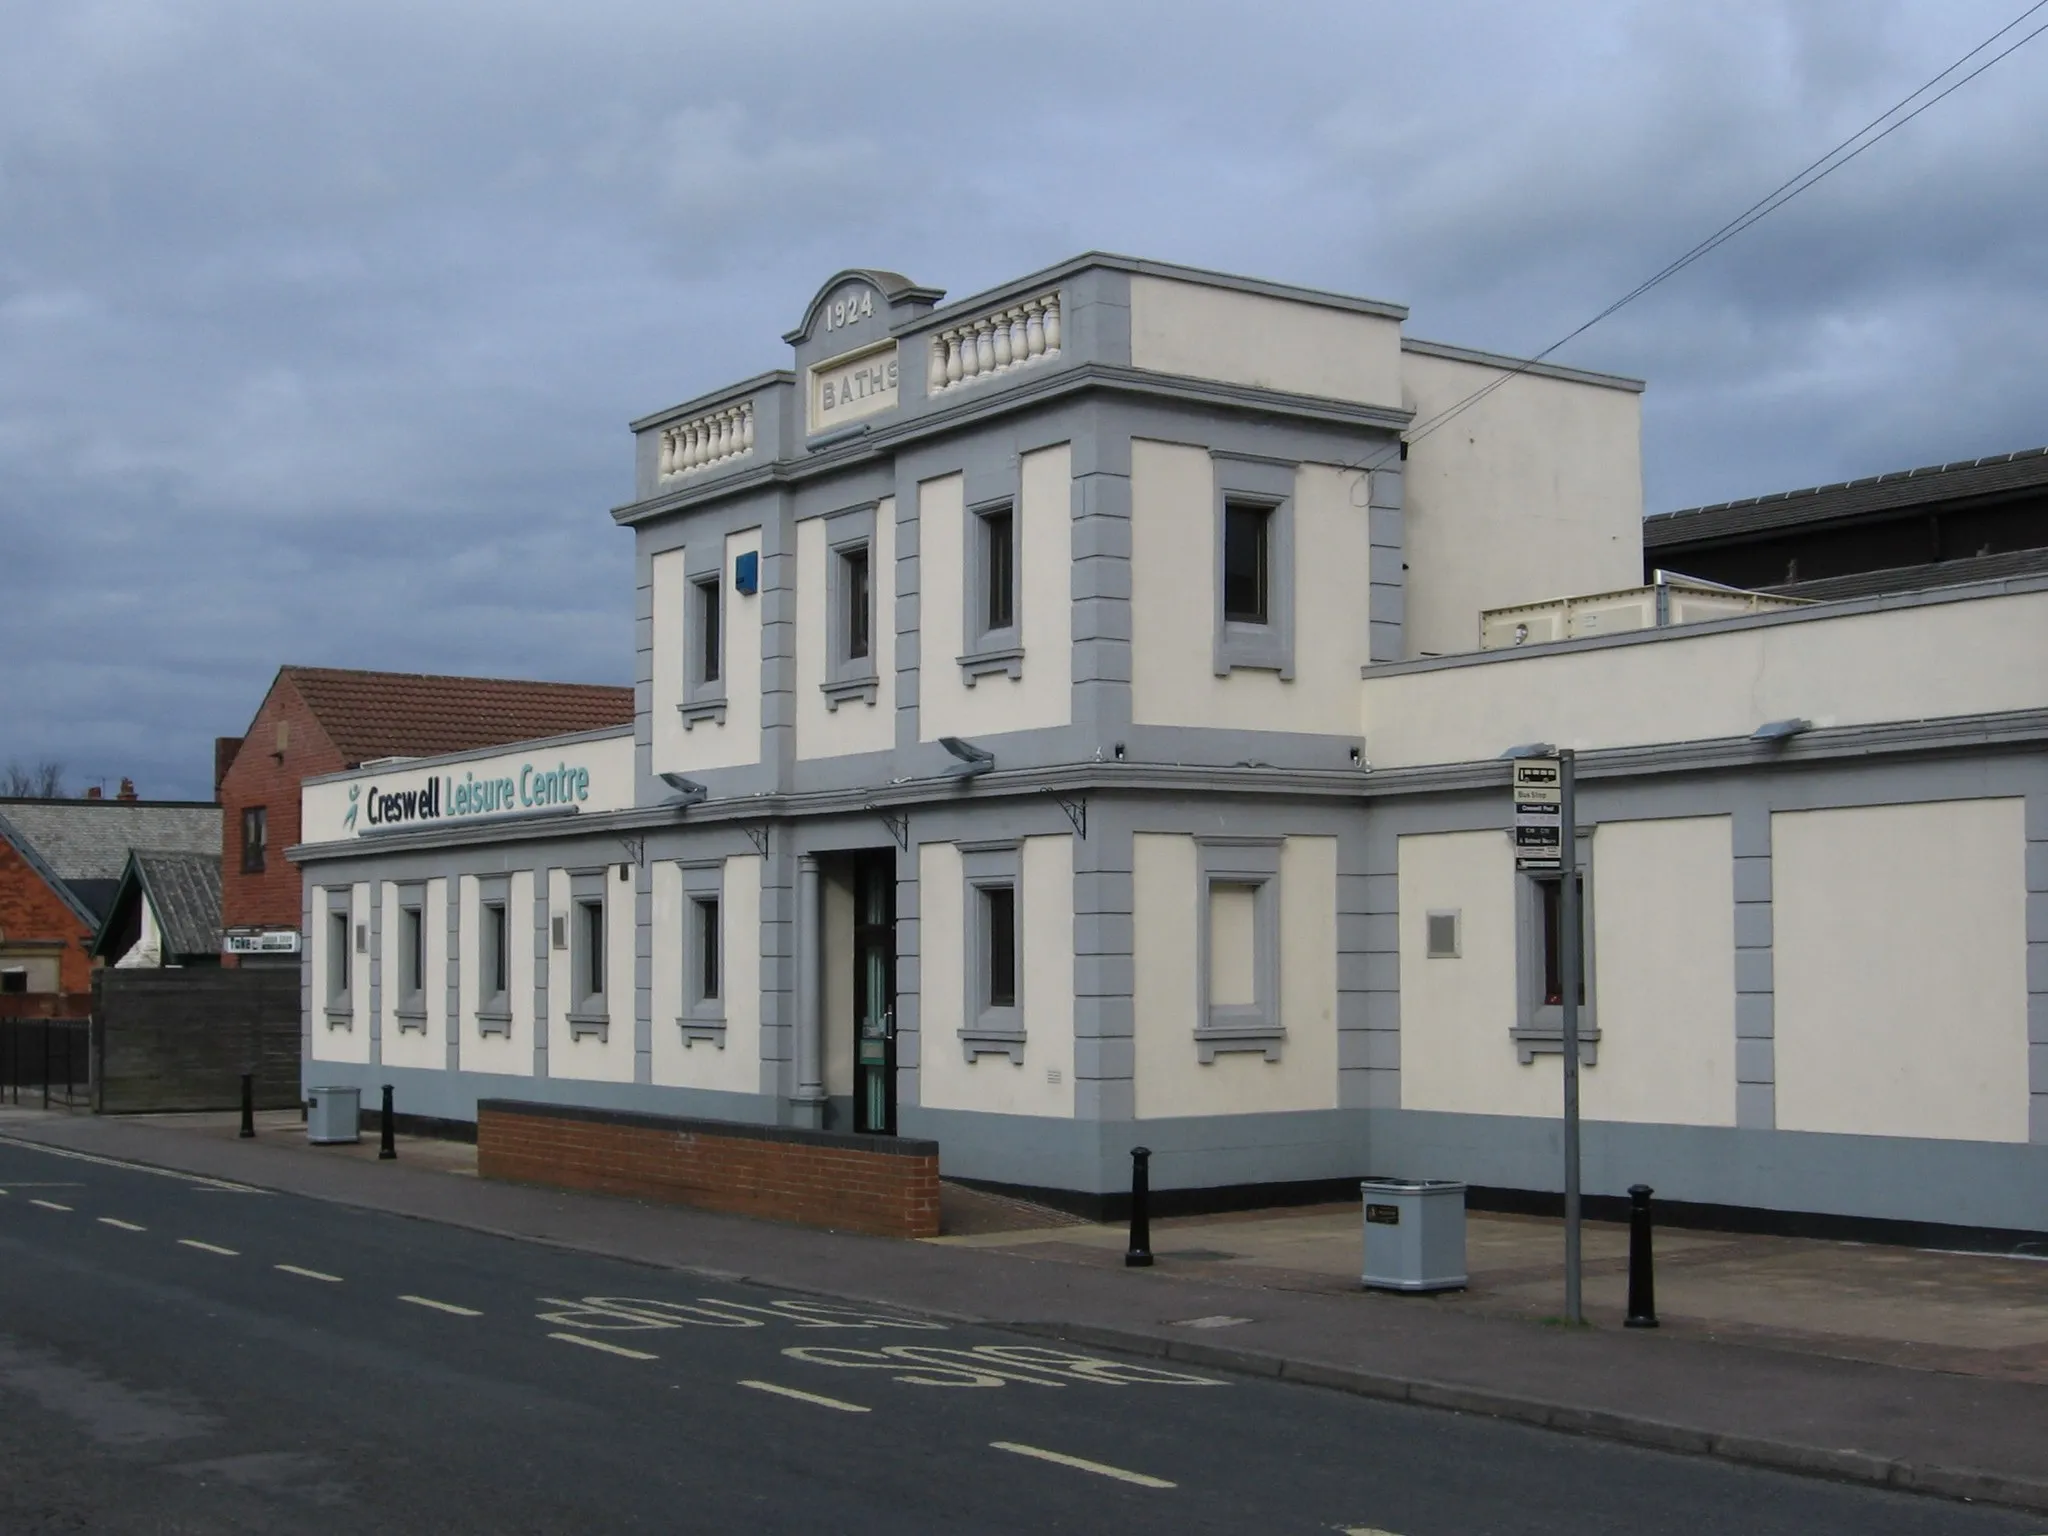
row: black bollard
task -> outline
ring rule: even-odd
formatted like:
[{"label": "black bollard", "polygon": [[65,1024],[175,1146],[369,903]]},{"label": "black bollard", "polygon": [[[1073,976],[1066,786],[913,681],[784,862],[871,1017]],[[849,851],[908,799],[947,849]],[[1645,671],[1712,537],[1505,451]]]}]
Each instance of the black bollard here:
[{"label": "black bollard", "polygon": [[1127,1267],[1148,1267],[1154,1264],[1149,1238],[1149,1160],[1151,1153],[1148,1148],[1136,1147],[1131,1154],[1133,1163],[1129,1246],[1125,1258]]},{"label": "black bollard", "polygon": [[387,1083],[382,1089],[382,1100],[379,1159],[387,1160],[396,1158],[393,1101],[394,1089]]},{"label": "black bollard", "polygon": [[241,1117],[239,1134],[240,1138],[247,1139],[255,1137],[254,1117],[253,1074],[245,1073],[241,1075]]},{"label": "black bollard", "polygon": [[1660,1325],[1655,1311],[1652,1217],[1649,1202],[1653,1191],[1650,1186],[1635,1183],[1628,1190],[1631,1202],[1628,1295],[1625,1328],[1655,1328]]}]

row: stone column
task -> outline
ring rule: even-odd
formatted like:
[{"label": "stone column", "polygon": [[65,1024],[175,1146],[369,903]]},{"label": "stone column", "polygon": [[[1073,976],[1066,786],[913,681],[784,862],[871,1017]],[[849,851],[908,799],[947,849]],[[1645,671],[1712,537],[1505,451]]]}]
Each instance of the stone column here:
[{"label": "stone column", "polygon": [[793,1124],[821,1128],[824,1120],[822,958],[822,887],[817,857],[805,854],[798,856],[796,916],[797,999],[796,1084],[791,1103]]}]

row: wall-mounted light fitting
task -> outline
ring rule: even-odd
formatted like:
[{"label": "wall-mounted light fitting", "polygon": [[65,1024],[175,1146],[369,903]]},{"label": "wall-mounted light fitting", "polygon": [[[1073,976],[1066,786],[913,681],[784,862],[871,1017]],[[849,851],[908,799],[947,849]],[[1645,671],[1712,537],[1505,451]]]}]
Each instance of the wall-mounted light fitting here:
[{"label": "wall-mounted light fitting", "polygon": [[678,806],[687,806],[701,802],[708,797],[708,787],[679,773],[663,772],[657,775],[668,787],[677,792],[677,798],[668,803]]},{"label": "wall-mounted light fitting", "polygon": [[1768,722],[1758,727],[1751,735],[1752,742],[1773,743],[1782,742],[1813,729],[1813,722],[1809,719],[1793,717]]},{"label": "wall-mounted light fitting", "polygon": [[939,737],[939,744],[958,761],[943,769],[945,776],[956,777],[970,777],[990,771],[995,765],[995,755],[956,736]]}]

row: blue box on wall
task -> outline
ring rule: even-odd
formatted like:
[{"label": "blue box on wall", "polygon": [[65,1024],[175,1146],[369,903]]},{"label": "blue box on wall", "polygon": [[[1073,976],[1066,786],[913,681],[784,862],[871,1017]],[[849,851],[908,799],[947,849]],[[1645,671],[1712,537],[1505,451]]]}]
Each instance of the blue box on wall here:
[{"label": "blue box on wall", "polygon": [[733,575],[734,587],[739,594],[751,596],[758,592],[759,554],[755,551],[748,551],[735,556]]}]

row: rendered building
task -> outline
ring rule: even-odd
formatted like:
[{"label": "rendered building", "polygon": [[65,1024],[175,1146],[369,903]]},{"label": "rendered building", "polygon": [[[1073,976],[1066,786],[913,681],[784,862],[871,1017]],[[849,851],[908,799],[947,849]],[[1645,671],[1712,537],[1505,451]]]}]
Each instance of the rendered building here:
[{"label": "rendered building", "polygon": [[[405,1110],[462,1120],[487,1096],[932,1137],[948,1174],[1087,1200],[1125,1187],[1132,1144],[1150,1145],[1155,1188],[1222,1188],[1394,1173],[1541,1192],[1559,1187],[1556,883],[1516,871],[1503,749],[1537,739],[1578,749],[1585,902],[1587,1189],[1649,1182],[1671,1200],[2014,1229],[2048,1228],[2048,580],[2030,578],[1670,624],[1644,592],[1638,383],[1539,365],[1444,421],[1513,361],[1404,337],[1401,307],[1115,256],[1087,255],[956,304],[891,273],[846,271],[824,285],[790,333],[791,364],[638,421],[635,497],[612,514],[636,539],[638,682],[633,726],[330,776],[304,789],[307,1083],[392,1083]],[[1606,633],[1481,650],[1481,614],[1586,593],[1610,594]]]}]

